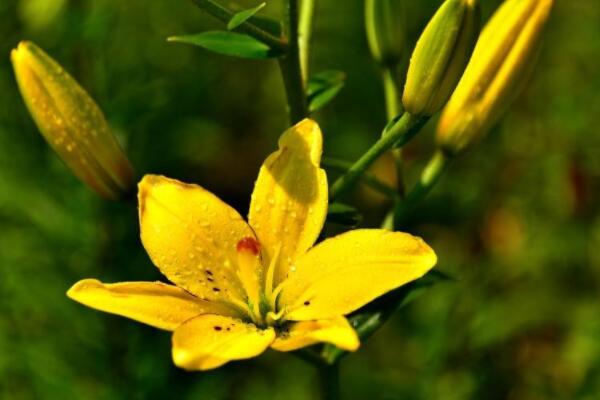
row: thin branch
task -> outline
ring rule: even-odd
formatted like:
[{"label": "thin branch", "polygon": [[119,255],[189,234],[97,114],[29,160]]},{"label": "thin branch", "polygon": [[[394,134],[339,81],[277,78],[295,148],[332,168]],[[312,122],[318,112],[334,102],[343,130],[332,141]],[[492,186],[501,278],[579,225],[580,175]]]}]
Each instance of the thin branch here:
[{"label": "thin branch", "polygon": [[[244,21],[236,30],[247,34],[257,39],[271,47],[274,50],[281,52],[285,52],[287,48],[287,42],[285,38],[281,37],[277,37],[248,21]],[[212,0],[191,0],[193,3],[206,12],[217,19],[227,24],[236,13]]]},{"label": "thin branch", "polygon": [[303,80],[300,60],[298,34],[298,0],[289,0],[287,11],[286,26],[289,39],[289,43],[286,54],[279,59],[279,63],[286,91],[288,103],[291,124],[295,124],[308,116],[308,107],[307,103],[305,82]]},{"label": "thin branch", "polygon": [[301,69],[302,69],[302,74],[305,86],[310,77],[310,59],[312,39],[316,4],[317,0],[301,0],[298,33]]}]

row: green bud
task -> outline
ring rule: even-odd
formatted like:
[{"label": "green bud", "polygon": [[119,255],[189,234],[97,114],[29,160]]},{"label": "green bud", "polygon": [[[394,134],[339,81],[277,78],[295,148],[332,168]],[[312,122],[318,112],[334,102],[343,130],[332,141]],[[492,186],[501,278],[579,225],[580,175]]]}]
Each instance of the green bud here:
[{"label": "green bud", "polygon": [[437,129],[436,143],[447,153],[457,153],[484,135],[512,102],[531,73],[541,46],[544,28],[553,6],[553,0],[507,0],[499,8],[484,28],[465,72],[442,114]]},{"label": "green bud", "polygon": [[365,0],[365,23],[368,42],[373,58],[378,62],[382,64],[394,65],[401,61],[405,47],[406,38],[405,25],[405,15],[404,0]]},{"label": "green bud", "polygon": [[416,116],[430,116],[436,113],[444,106],[457,84],[468,62],[476,42],[480,28],[480,9],[478,0],[446,0],[438,10],[426,27],[419,39],[411,58],[402,100],[406,111]]},{"label": "green bud", "polygon": [[10,53],[18,85],[26,105],[41,133],[49,144],[78,178],[103,197],[114,199],[129,191],[133,183],[133,170],[129,161],[119,146],[102,112],[94,101],[87,93],[59,64],[33,43],[29,42],[22,42]]}]

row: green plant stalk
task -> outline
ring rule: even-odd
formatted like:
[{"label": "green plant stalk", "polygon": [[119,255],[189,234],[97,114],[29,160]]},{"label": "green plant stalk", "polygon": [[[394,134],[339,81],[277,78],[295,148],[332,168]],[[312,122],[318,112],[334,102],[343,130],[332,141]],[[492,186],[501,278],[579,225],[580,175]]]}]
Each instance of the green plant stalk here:
[{"label": "green plant stalk", "polygon": [[301,68],[304,84],[306,85],[310,76],[310,59],[313,29],[315,14],[315,9],[317,0],[302,0],[300,4],[300,10],[298,32],[300,59]]},{"label": "green plant stalk", "polygon": [[[285,52],[287,48],[287,42],[285,38],[277,37],[248,21],[246,21],[235,30],[245,33],[266,44],[274,50],[281,52]],[[235,14],[234,12],[212,0],[191,0],[193,3],[206,12],[217,19],[227,24]]]},{"label": "green plant stalk", "polygon": [[393,147],[402,147],[412,139],[417,134],[427,121],[429,117],[415,117],[405,112],[394,125],[388,129],[376,143],[356,161],[348,171],[334,182],[330,190],[330,197],[332,202],[350,191],[360,178],[375,161],[382,155]]},{"label": "green plant stalk", "polygon": [[423,171],[419,181],[409,193],[402,202],[397,203],[394,212],[394,229],[397,230],[403,226],[410,214],[418,203],[420,203],[436,184],[448,165],[450,160],[449,156],[444,153],[439,149],[432,157]]},{"label": "green plant stalk", "polygon": [[[387,64],[383,66],[382,75],[382,79],[384,87],[384,91],[386,108],[387,120],[388,122],[392,120],[403,112],[403,107],[400,99],[401,97],[401,93],[400,86],[395,75],[397,65]],[[404,183],[403,174],[402,151],[401,149],[393,149],[391,150],[396,169],[398,193],[402,198],[404,195]]]},{"label": "green plant stalk", "polygon": [[300,60],[300,53],[298,35],[298,0],[288,0],[287,15],[285,20],[289,39],[289,44],[285,55],[279,59],[279,63],[286,92],[289,111],[290,121],[292,125],[300,121],[308,116],[308,107],[306,93],[306,85],[303,79],[302,70]]},{"label": "green plant stalk", "polygon": [[322,400],[337,400],[340,398],[339,363],[336,362],[331,364],[324,364],[318,369],[320,386],[322,395]]},{"label": "green plant stalk", "polygon": [[[360,178],[364,183],[373,189],[395,201],[399,201],[400,197],[396,189],[383,182],[376,177],[372,175],[365,173]],[[352,163],[347,161],[329,157],[324,157],[321,161],[322,166],[344,173],[348,171],[352,167]]]},{"label": "green plant stalk", "polygon": [[387,119],[388,123],[390,121],[403,112],[403,108],[400,100],[401,94],[399,86],[395,76],[396,65],[384,65],[382,71],[382,78],[384,89]]}]

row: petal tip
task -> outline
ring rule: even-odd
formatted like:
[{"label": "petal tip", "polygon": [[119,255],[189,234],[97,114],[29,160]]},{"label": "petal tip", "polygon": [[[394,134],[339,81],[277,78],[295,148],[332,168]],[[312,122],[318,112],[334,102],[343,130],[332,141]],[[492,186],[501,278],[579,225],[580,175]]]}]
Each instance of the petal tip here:
[{"label": "petal tip", "polygon": [[168,179],[160,175],[145,174],[138,184],[138,201],[140,222],[141,222],[141,218],[145,208],[145,203],[149,193],[153,188],[163,180]]},{"label": "petal tip", "polygon": [[73,300],[78,301],[79,295],[83,292],[90,289],[95,289],[103,286],[99,280],[95,279],[85,279],[77,282],[67,291],[66,296]]}]

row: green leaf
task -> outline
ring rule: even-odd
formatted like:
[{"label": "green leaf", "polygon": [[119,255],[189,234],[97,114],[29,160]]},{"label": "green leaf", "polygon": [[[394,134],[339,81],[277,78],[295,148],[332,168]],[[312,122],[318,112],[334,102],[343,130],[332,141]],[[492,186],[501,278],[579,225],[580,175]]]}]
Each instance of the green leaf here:
[{"label": "green leaf", "polygon": [[350,227],[354,227],[358,225],[362,219],[361,214],[354,207],[341,203],[331,203],[328,208],[327,221]]},{"label": "green leaf", "polygon": [[331,101],[332,101],[345,85],[346,76],[344,72],[332,70],[328,70],[319,73],[312,76],[308,84],[308,88],[307,92],[310,112],[316,111],[322,108]]},{"label": "green leaf", "polygon": [[177,42],[196,45],[216,53],[243,58],[254,59],[265,59],[277,57],[279,54],[264,43],[248,35],[224,31],[209,31],[197,34],[170,37],[166,40],[170,42]]},{"label": "green leaf", "polygon": [[245,22],[257,13],[266,6],[266,2],[264,2],[259,5],[253,8],[247,9],[239,12],[234,15],[230,20],[227,25],[227,30],[232,30],[236,28]]}]

